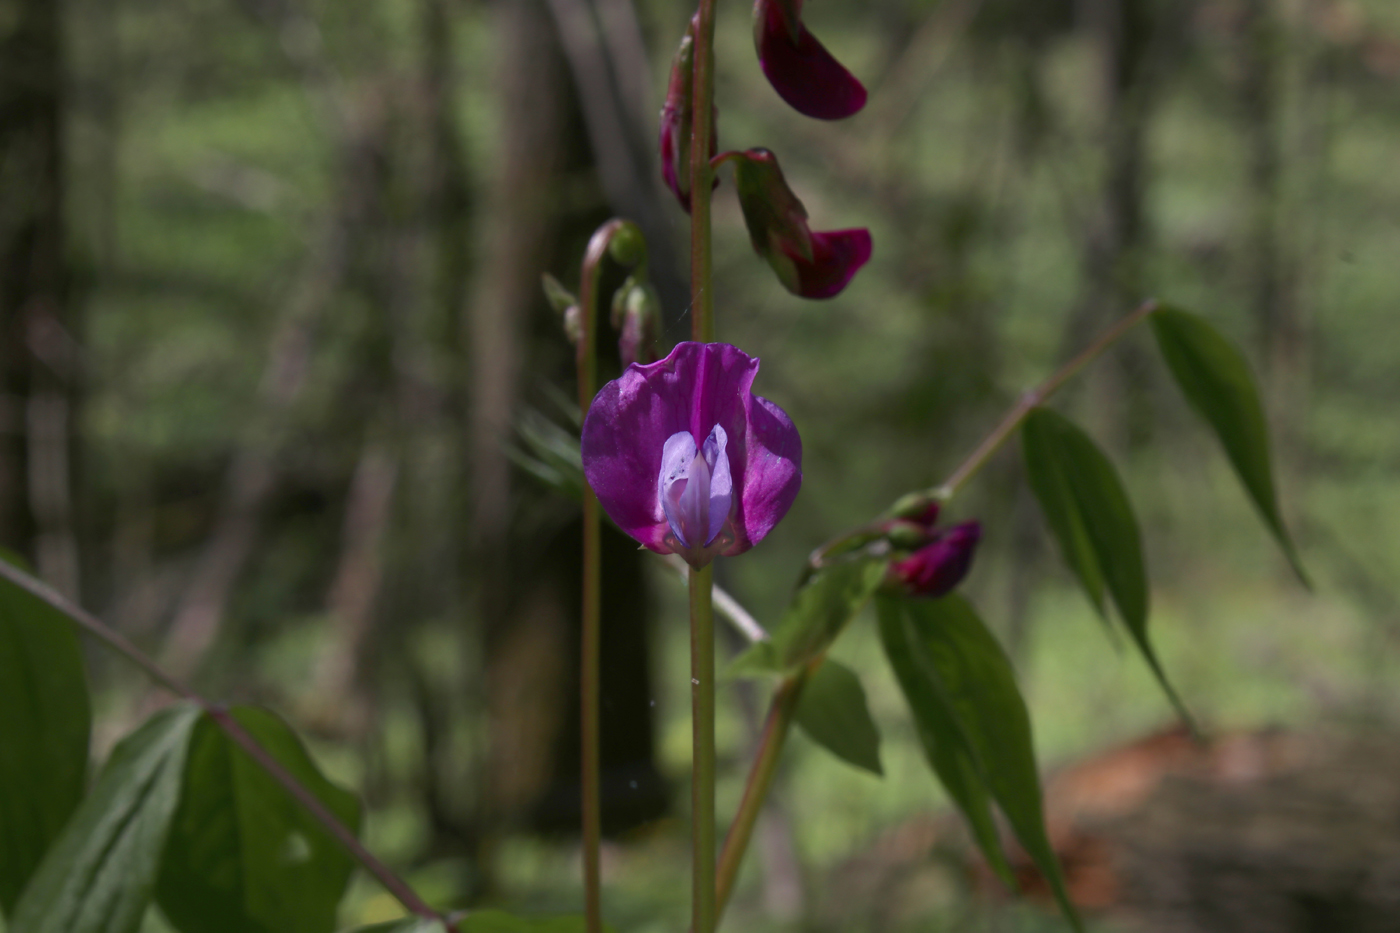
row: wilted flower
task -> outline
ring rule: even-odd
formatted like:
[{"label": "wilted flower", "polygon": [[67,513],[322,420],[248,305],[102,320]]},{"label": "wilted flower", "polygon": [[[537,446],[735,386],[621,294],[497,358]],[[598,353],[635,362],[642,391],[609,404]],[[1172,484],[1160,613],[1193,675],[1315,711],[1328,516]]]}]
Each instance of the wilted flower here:
[{"label": "wilted flower", "polygon": [[754,249],[769,262],[782,283],[793,294],[812,299],[828,298],[840,293],[872,255],[872,241],[868,230],[861,228],[830,231],[812,231],[809,227],[805,207],[787,185],[774,154],[767,149],[756,148],[741,152],[726,152],[719,161],[732,163],[744,217]]},{"label": "wilted flower", "polygon": [[[674,59],[660,121],[659,146],[664,180],[685,210],[690,212],[690,152],[693,121],[693,85],[694,47],[699,17],[698,11],[693,17]],[[709,156],[713,157],[718,151],[717,120],[712,122]]]},{"label": "wilted flower", "polygon": [[930,541],[905,558],[891,562],[887,582],[894,589],[911,596],[939,597],[947,594],[962,580],[968,571],[975,550],[981,536],[980,524],[976,521],[969,521],[933,534]]},{"label": "wilted flower", "polygon": [[806,28],[801,21],[802,0],[756,0],[754,10],[755,42],[762,70],[780,97],[800,113],[813,118],[831,120],[847,117],[859,111],[866,103],[867,93],[862,84],[844,68]]},{"label": "wilted flower", "polygon": [[681,554],[693,567],[702,567],[718,555],[735,555],[757,544],[788,511],[801,485],[801,439],[782,409],[750,392],[760,362],[728,344],[679,343],[666,359],[647,365],[635,364],[599,391],[586,417],[581,437],[584,474],[606,512],[621,529],[652,551]]}]

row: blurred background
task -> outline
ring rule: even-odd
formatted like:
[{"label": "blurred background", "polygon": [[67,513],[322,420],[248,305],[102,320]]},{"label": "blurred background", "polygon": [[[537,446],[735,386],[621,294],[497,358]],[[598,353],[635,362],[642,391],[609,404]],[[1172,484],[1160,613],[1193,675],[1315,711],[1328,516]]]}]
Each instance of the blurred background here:
[{"label": "blurred background", "polygon": [[[547,270],[573,288],[584,243],[598,223],[621,213],[647,230],[669,341],[687,335],[686,219],[661,184],[653,145],[667,67],[692,7],[670,0],[0,0],[0,542],[212,697],[274,706],[295,723],[327,770],[365,796],[370,843],[437,903],[577,910],[577,506],[515,464],[527,439],[571,426],[572,353],[538,283]],[[1021,676],[1048,782],[1051,825],[1076,894],[1102,930],[1396,930],[1400,920],[1400,758],[1398,734],[1400,425],[1392,415],[1400,384],[1400,4],[1375,0],[810,0],[806,23],[872,91],[866,110],[841,124],[809,122],[783,106],[757,69],[746,2],[721,0],[717,40],[720,147],[774,149],[817,229],[869,226],[876,256],[838,299],[808,303],[786,294],[751,249],[727,178],[715,195],[718,334],[764,360],[756,390],[788,410],[805,439],[805,487],[789,517],[756,551],[718,566],[718,577],[762,622],[773,624],[811,547],[947,474],[1017,395],[1149,294],[1203,313],[1245,349],[1265,389],[1283,504],[1316,588],[1294,581],[1211,438],[1177,396],[1146,334],[1135,334],[1056,401],[1113,455],[1132,494],[1146,535],[1157,643],[1167,671],[1215,740],[1191,746],[1136,653],[1098,621],[1058,560],[1011,447],[990,464],[947,513],[984,522],[983,548],[965,588],[1003,639]],[[985,880],[926,765],[869,622],[858,619],[833,655],[860,670],[883,738],[884,780],[851,769],[796,734],[727,921],[734,930],[1061,930],[1040,901],[1013,902]],[[605,908],[620,931],[680,930],[687,920],[689,721],[684,594],[676,575],[615,534],[605,544]],[[129,666],[91,650],[98,706],[97,756],[164,699]],[[722,689],[720,814],[732,813],[766,698],[760,684]],[[357,881],[345,922],[397,917],[389,897]]]}]

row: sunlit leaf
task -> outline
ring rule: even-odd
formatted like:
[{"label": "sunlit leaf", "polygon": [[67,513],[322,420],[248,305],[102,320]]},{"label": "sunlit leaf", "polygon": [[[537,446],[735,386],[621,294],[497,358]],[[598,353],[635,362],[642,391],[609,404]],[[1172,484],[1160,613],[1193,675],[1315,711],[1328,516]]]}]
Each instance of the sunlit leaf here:
[{"label": "sunlit leaf", "polygon": [[152,893],[170,825],[178,804],[189,739],[201,713],[189,704],[161,710],[115,748],[98,781],[51,848],[20,899],[7,933],[132,933],[139,928]]},{"label": "sunlit leaf", "polygon": [[1021,433],[1029,483],[1066,558],[1100,613],[1105,613],[1102,594],[1105,585],[1134,642],[1178,713],[1189,723],[1189,713],[1171,685],[1153,648],[1148,631],[1149,596],[1139,528],[1129,499],[1114,466],[1087,435],[1070,421],[1049,409],[1037,408],[1028,415]]},{"label": "sunlit leaf", "polygon": [[809,676],[800,696],[795,716],[795,721],[812,740],[848,763],[877,775],[883,775],[879,752],[880,734],[868,710],[865,693],[857,675],[848,668],[828,658]]},{"label": "sunlit leaf", "polygon": [[[1029,716],[1007,656],[969,603],[956,594],[933,600],[880,599],[881,634],[891,663],[919,722],[924,744],[961,746],[960,787],[947,787],[961,807],[968,794],[966,785],[974,776],[1002,811],[1018,840],[1050,884],[1065,914],[1079,930],[1079,919],[1065,889],[1060,869],[1046,832]],[[985,851],[985,809],[970,821]],[[929,755],[941,780],[949,769],[940,768],[932,750]],[[988,856],[1004,873],[1006,865]]]},{"label": "sunlit leaf", "polygon": [[60,612],[6,580],[0,579],[0,911],[12,913],[25,885],[82,798],[88,761],[91,717],[89,696],[78,638],[71,622]]},{"label": "sunlit leaf", "polygon": [[1212,427],[1247,492],[1304,586],[1310,584],[1279,510],[1271,464],[1267,425],[1256,384],[1243,354],[1203,318],[1175,307],[1160,307],[1150,317],[1157,344],[1175,380],[1191,407]]},{"label": "sunlit leaf", "polygon": [[814,575],[799,589],[767,642],[757,643],[735,660],[727,673],[728,677],[753,673],[761,669],[787,672],[818,657],[828,649],[851,619],[871,598],[885,577],[887,563],[886,559],[864,557],[835,564]]},{"label": "sunlit leaf", "polygon": [[[184,790],[161,865],[156,894],[161,910],[184,933],[329,933],[334,927],[336,909],[355,864],[328,832],[207,715],[194,730],[184,774]],[[272,713],[255,708],[238,708],[232,715],[258,742],[352,831],[358,829],[360,808],[355,796],[329,782],[318,770],[293,731]]]}]

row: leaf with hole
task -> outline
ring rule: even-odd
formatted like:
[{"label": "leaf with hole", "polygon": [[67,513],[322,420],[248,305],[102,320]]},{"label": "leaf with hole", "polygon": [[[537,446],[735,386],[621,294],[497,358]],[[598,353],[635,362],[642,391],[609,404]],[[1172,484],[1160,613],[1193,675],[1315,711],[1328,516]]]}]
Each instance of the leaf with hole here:
[{"label": "leaf with hole", "polygon": [[1311,586],[1280,512],[1273,477],[1267,425],[1257,387],[1244,355],[1202,317],[1177,308],[1163,306],[1150,315],[1151,325],[1160,351],[1177,384],[1192,408],[1211,426],[1246,491],[1304,586]]},{"label": "leaf with hole", "polygon": [[[0,789],[0,912],[12,914],[22,891],[82,798],[88,763],[91,709],[79,640],[71,622],[62,613],[7,580],[0,579]],[[19,559],[0,553],[0,558],[19,566]]]},{"label": "leaf with hole", "polygon": [[94,786],[45,857],[19,901],[7,933],[133,933],[139,928],[151,897],[169,828],[179,802],[189,738],[200,716],[198,708],[183,703],[156,713],[116,747]]},{"label": "leaf with hole", "polygon": [[1095,608],[1105,615],[1103,595],[1106,588],[1135,643],[1169,699],[1183,719],[1190,724],[1190,715],[1165,675],[1148,634],[1149,593],[1138,525],[1125,489],[1113,465],[1086,434],[1066,418],[1048,409],[1034,408],[1024,421],[1021,436],[1028,481],[1066,560],[1074,570]]},{"label": "leaf with hole", "polygon": [[[206,715],[195,728],[184,772],[183,794],[168,840],[156,888],[156,898],[163,912],[182,933],[330,933],[354,862],[314,817]],[[359,828],[360,807],[356,797],[323,777],[294,732],[279,718],[266,710],[244,707],[230,713],[256,741],[353,832]]]},{"label": "leaf with hole", "polygon": [[849,764],[883,777],[879,753],[880,735],[867,707],[865,692],[858,677],[853,671],[833,660],[827,658],[808,678],[799,698],[795,718],[797,725],[815,742]]},{"label": "leaf with hole", "polygon": [[971,823],[974,834],[992,864],[1005,878],[1009,873],[996,838],[986,798],[994,799],[1022,846],[1049,883],[1062,910],[1077,930],[1083,928],[1066,890],[1058,862],[1046,832],[1029,715],[1017,685],[1010,661],[970,604],[958,595],[932,600],[882,598],[878,601],[881,637],[887,655],[919,725],[919,733],[935,771]]}]

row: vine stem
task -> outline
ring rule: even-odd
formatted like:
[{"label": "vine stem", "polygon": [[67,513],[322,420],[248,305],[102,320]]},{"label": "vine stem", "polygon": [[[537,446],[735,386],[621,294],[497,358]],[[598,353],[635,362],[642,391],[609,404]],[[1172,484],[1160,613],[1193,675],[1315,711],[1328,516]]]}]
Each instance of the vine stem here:
[{"label": "vine stem", "polygon": [[692,94],[692,136],[690,146],[691,254],[691,289],[692,339],[698,342],[713,342],[715,338],[712,282],[711,203],[713,172],[709,157],[714,128],[714,52],[715,0],[700,0],[694,50]]},{"label": "vine stem", "polygon": [[715,734],[715,666],[712,595],[713,567],[711,563],[700,570],[691,568],[689,576],[689,595],[691,626],[691,674],[693,745],[692,783],[693,903],[691,933],[714,933],[716,922],[716,861],[715,781],[716,769]]},{"label": "vine stem", "polygon": [[153,680],[170,692],[200,707],[225,734],[237,744],[327,830],[331,836],[413,915],[440,922],[449,930],[456,930],[449,918],[427,905],[408,884],[371,853],[341,821],[332,813],[243,727],[224,706],[212,702],[166,671],[125,637],[93,615],[46,584],[4,561],[0,561],[0,576],[63,614],[84,631],[143,670]]},{"label": "vine stem", "polygon": [[761,810],[777,770],[777,766],[806,681],[816,666],[803,669],[782,681],[774,693],[755,757],[749,772],[740,804],[726,835],[719,859],[716,887],[716,916],[722,915],[731,895],[738,872]]}]

